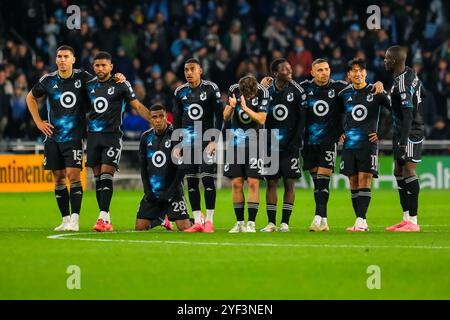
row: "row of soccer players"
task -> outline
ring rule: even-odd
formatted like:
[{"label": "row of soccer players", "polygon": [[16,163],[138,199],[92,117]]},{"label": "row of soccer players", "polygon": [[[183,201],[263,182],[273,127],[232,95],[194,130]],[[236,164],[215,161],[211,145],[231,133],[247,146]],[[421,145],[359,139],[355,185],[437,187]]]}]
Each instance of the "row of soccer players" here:
[{"label": "row of soccer players", "polygon": [[[55,193],[63,218],[63,224],[56,230],[77,230],[82,191],[79,182],[79,171],[81,167],[84,108],[83,101],[88,100],[88,132],[87,163],[94,171],[100,215],[94,229],[98,231],[112,231],[109,214],[109,206],[112,195],[112,177],[120,161],[121,135],[120,125],[125,101],[151,122],[153,128],[143,134],[140,147],[141,171],[145,195],[138,210],[136,229],[141,230],[161,224],[172,225],[163,219],[165,212],[183,230],[189,232],[214,232],[213,219],[216,195],[214,181],[217,166],[209,161],[198,164],[178,166],[169,160],[173,150],[172,130],[182,128],[184,147],[193,146],[196,140],[195,123],[202,122],[202,133],[211,128],[222,129],[222,116],[231,127],[233,148],[243,150],[248,155],[249,145],[255,142],[246,132],[250,129],[259,130],[264,124],[267,129],[278,129],[278,149],[270,152],[279,152],[280,170],[268,178],[267,207],[269,225],[261,231],[275,231],[276,191],[278,179],[283,177],[285,189],[282,219],[280,231],[287,231],[295,195],[294,182],[300,176],[299,153],[304,138],[303,156],[305,169],[312,174],[315,188],[316,214],[309,230],[324,231],[329,229],[326,218],[329,193],[329,181],[336,155],[336,144],[339,136],[344,143],[344,153],[341,171],[350,177],[353,202],[357,219],[349,231],[368,231],[365,216],[370,199],[370,182],[376,171],[378,113],[381,106],[390,107],[390,102],[380,84],[373,86],[366,83],[364,62],[356,60],[349,63],[348,75],[352,84],[330,79],[330,67],[324,59],[318,59],[313,63],[312,80],[298,84],[291,80],[292,71],[286,60],[280,59],[272,62],[271,71],[275,78],[264,78],[261,85],[251,76],[243,78],[229,89],[229,102],[223,109],[217,84],[201,79],[202,70],[198,61],[191,59],[185,62],[185,75],[187,83],[176,89],[174,100],[174,123],[172,128],[162,119],[165,112],[163,106],[151,106],[150,112],[137,101],[129,84],[116,83],[111,74],[112,66],[110,56],[102,51],[94,59],[93,68],[97,78],[71,68],[75,58],[70,47],[60,47],[57,54],[58,71],[43,77],[27,97],[29,108],[38,127],[47,137],[45,144],[46,169],[53,170],[56,184]],[[394,133],[395,169],[404,216],[403,221],[390,229],[401,231],[418,231],[417,216],[418,183],[414,164],[419,161],[423,127],[419,112],[421,85],[413,71],[405,66],[406,52],[402,47],[394,46],[386,53],[386,69],[394,71],[395,79],[391,92]],[[232,179],[233,202],[237,223],[229,232],[254,232],[259,200],[259,184],[262,160],[248,157],[244,165],[232,160],[224,165],[224,174]],[[42,122],[37,112],[36,98],[47,94],[48,122]],[[189,220],[180,182],[186,174],[189,198],[194,217],[193,225]],[[243,183],[246,178],[249,186],[248,209],[248,224],[244,225],[244,206]],[[206,221],[200,210],[199,174],[205,189]],[[211,159],[215,153],[216,141],[208,141],[204,146]],[[183,163],[193,163],[176,149],[176,157],[183,157]],[[71,183],[70,196],[65,186],[66,175]],[[343,115],[344,119],[343,132],[340,123]],[[73,211],[70,219],[69,201]]]}]

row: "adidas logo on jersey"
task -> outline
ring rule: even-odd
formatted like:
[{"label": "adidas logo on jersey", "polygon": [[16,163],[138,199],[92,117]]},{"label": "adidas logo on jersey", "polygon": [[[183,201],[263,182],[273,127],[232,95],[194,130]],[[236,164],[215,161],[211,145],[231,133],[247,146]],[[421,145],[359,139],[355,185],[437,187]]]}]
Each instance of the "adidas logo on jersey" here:
[{"label": "adidas logo on jersey", "polygon": [[185,96],[181,99],[183,100],[187,100],[187,96]]},{"label": "adidas logo on jersey", "polygon": [[58,88],[58,87],[56,83],[53,87],[54,89],[57,88]]},{"label": "adidas logo on jersey", "polygon": [[95,93],[95,89],[93,89],[89,92],[91,93]]},{"label": "adidas logo on jersey", "polygon": [[351,102],[352,100],[352,98],[350,96],[349,99],[346,101]]}]

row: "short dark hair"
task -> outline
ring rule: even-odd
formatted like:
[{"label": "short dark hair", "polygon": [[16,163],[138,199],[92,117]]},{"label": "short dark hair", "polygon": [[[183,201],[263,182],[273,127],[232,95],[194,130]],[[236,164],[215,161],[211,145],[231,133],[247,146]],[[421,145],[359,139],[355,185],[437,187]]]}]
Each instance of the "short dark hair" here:
[{"label": "short dark hair", "polygon": [[94,60],[105,59],[111,61],[112,59],[112,57],[108,52],[104,51],[100,51],[94,56]]},{"label": "short dark hair", "polygon": [[166,107],[161,104],[154,104],[150,106],[149,111],[157,111],[161,110],[166,111]]},{"label": "short dark hair", "polygon": [[273,75],[276,71],[277,72],[279,65],[282,65],[280,64],[284,63],[288,61],[284,58],[279,58],[272,61],[272,62],[270,66],[270,71]]},{"label": "short dark hair", "polygon": [[73,54],[71,55],[75,55],[75,53],[74,49],[70,46],[66,45],[61,45],[63,46],[58,47],[56,51],[57,52],[64,50],[70,51]]},{"label": "short dark hair", "polygon": [[189,58],[189,59],[185,61],[185,64],[192,63],[199,65],[201,68],[201,65],[198,59],[193,58]]},{"label": "short dark hair", "polygon": [[255,77],[251,75],[247,75],[249,76],[245,76],[240,79],[238,84],[239,86],[240,93],[246,98],[252,97],[256,95],[258,91],[258,83]]},{"label": "short dark hair", "polygon": [[350,60],[347,65],[347,72],[350,71],[353,67],[354,66],[358,66],[362,69],[366,69],[366,64],[365,60],[358,58],[353,58],[355,59]]},{"label": "short dark hair", "polygon": [[312,62],[312,66],[313,66],[320,63],[328,63],[328,60],[323,58],[319,58],[317,59]]}]

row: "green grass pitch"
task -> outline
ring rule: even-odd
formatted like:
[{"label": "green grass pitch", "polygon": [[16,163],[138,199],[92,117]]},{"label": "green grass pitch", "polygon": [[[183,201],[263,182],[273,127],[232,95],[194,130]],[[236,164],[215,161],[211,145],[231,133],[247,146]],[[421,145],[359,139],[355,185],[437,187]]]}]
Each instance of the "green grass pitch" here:
[{"label": "green grass pitch", "polygon": [[[401,215],[396,190],[374,190],[368,214],[369,233],[348,234],[344,229],[355,222],[348,191],[331,191],[328,212],[331,230],[327,233],[311,233],[306,230],[313,217],[313,196],[311,190],[298,190],[289,233],[228,234],[228,230],[235,222],[229,189],[218,191],[215,224],[218,229],[214,234],[186,234],[177,232],[169,233],[158,227],[146,233],[129,232],[134,226],[136,212],[141,193],[137,191],[115,191],[111,209],[112,221],[117,232],[107,234],[90,231],[98,215],[94,192],[85,192],[80,220],[81,231],[54,240],[47,236],[68,233],[51,231],[60,221],[56,203],[52,193],[0,194],[0,299],[450,299],[450,215],[449,192],[422,190],[420,198],[419,220],[423,232],[416,234],[400,234],[384,232],[384,227],[399,222]],[[80,290],[68,290],[66,283],[69,275],[66,268],[71,265],[80,266]],[[368,289],[367,280],[372,274],[366,271],[372,264],[380,267],[381,289]],[[258,230],[266,225],[264,190],[261,190],[262,202],[256,223]],[[282,217],[279,210],[276,222]]]}]

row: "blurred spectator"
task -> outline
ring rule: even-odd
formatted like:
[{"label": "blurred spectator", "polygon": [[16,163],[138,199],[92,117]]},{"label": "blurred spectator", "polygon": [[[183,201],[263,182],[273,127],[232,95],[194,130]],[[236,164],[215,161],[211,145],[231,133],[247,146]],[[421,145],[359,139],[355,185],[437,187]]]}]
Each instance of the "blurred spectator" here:
[{"label": "blurred spectator", "polygon": [[246,37],[241,28],[241,21],[234,19],[231,24],[230,30],[226,34],[224,38],[224,45],[227,50],[231,55],[232,58],[236,58],[239,57],[244,47],[246,41]]},{"label": "blurred spectator", "polygon": [[113,55],[115,54],[116,50],[119,45],[118,34],[117,30],[114,27],[113,22],[110,16],[104,16],[102,24],[102,28],[97,31],[94,35],[94,40],[95,46],[99,48],[102,51],[106,51]]},{"label": "blurred spectator", "polygon": [[10,106],[9,117],[6,131],[9,138],[26,138],[27,134],[29,123],[30,118],[28,110],[25,99],[27,92],[23,91],[21,87],[18,86],[14,88],[14,92],[10,100]]},{"label": "blurred spectator", "polygon": [[146,131],[150,127],[147,121],[139,115],[135,109],[131,109],[130,113],[125,116],[123,122],[123,126],[124,138],[128,140],[138,140],[140,137],[142,132]]},{"label": "blurred spectator", "polygon": [[296,37],[294,40],[294,44],[292,50],[287,54],[287,59],[293,68],[298,64],[302,65],[304,69],[304,75],[309,75],[311,70],[311,66],[313,61],[312,53],[304,47],[304,43],[302,38]]},{"label": "blurred spectator", "polygon": [[280,50],[284,51],[289,45],[290,40],[292,36],[290,30],[286,27],[282,21],[273,17],[269,19],[269,23],[263,33],[263,36],[268,39],[268,43],[267,50],[269,51],[276,50]]}]

